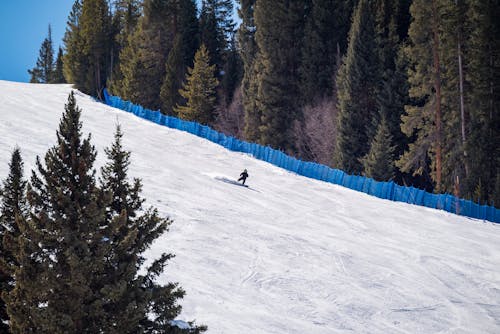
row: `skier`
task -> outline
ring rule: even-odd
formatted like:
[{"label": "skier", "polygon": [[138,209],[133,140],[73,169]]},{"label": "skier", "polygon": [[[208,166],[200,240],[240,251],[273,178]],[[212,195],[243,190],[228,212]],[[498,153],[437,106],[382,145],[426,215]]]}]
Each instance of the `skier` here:
[{"label": "skier", "polygon": [[248,174],[247,169],[243,169],[245,170],[240,174],[240,179],[239,177],[238,181],[242,181],[242,185],[245,185],[246,177],[247,179],[249,175]]}]

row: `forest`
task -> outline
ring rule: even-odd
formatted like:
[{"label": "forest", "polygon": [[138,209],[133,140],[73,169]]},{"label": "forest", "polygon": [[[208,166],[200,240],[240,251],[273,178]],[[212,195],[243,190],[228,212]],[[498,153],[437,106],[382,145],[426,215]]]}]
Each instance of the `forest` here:
[{"label": "forest", "polygon": [[48,83],[69,82],[83,92],[101,99],[105,87],[113,94],[162,113],[205,124],[232,136],[278,149],[303,160],[314,161],[354,174],[416,187],[439,193],[449,193],[484,204],[499,206],[500,200],[500,19],[500,0],[240,0],[235,3],[230,0],[76,0],[68,17],[66,32],[55,61],[50,30],[40,49],[40,54],[35,66],[30,72],[32,82]]}]

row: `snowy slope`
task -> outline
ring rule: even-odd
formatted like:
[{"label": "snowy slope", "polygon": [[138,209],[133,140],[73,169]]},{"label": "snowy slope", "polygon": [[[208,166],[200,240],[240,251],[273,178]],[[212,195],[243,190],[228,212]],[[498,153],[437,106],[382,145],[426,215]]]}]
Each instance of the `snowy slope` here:
[{"label": "snowy slope", "polygon": [[[103,148],[112,143],[115,124],[119,121],[125,134],[124,147],[132,152],[131,176],[142,177],[144,185],[144,196],[164,214],[175,219],[171,231],[156,242],[149,254],[155,256],[165,251],[177,254],[162,279],[179,282],[186,291],[181,318],[208,325],[210,334],[311,333],[500,333],[500,225],[475,220],[436,210],[383,200],[337,186],[295,175],[244,154],[231,152],[215,144],[182,132],[157,125],[96,102],[78,92],[77,103],[83,110],[83,132],[90,133],[98,152],[97,167],[104,162]],[[6,178],[11,153],[15,144],[20,146],[25,163],[25,173],[34,166],[35,155],[43,155],[55,142],[55,132],[71,87],[67,85],[34,85],[0,81],[0,179]],[[244,167],[249,171],[249,189],[223,182],[219,178],[236,178]]]}]

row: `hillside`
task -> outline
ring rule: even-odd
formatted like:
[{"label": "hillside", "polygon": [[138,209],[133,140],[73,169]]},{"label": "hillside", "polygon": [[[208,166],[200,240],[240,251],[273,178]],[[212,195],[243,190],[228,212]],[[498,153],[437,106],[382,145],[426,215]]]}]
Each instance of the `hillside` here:
[{"label": "hillside", "polygon": [[[171,231],[154,244],[150,254],[157,255],[165,250],[176,254],[161,279],[179,282],[188,294],[183,301],[183,320],[195,320],[210,327],[208,333],[226,334],[267,333],[496,333],[500,332],[500,225],[466,218],[441,211],[378,199],[334,185],[298,176],[241,153],[230,152],[215,144],[180,131],[162,127],[97,102],[85,95],[77,93],[77,103],[82,108],[83,133],[92,132],[92,140],[98,151],[97,168],[104,163],[104,148],[112,143],[115,124],[120,123],[124,133],[124,147],[132,152],[130,175],[143,178],[145,198],[163,214],[175,219]],[[71,87],[67,85],[35,85],[0,81],[0,179],[6,178],[11,151],[16,144],[21,148],[27,176],[34,163],[36,155],[44,155],[46,150],[56,142],[55,132]],[[221,181],[222,177],[234,180],[245,167],[249,170],[248,189]]]}]

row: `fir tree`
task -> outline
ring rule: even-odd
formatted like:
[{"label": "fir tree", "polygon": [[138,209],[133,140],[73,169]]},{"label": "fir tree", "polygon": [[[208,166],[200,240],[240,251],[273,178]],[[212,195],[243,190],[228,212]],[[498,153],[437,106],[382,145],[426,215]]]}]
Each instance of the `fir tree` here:
[{"label": "fir tree", "polygon": [[139,20],[137,28],[129,38],[128,43],[120,52],[120,70],[123,76],[123,79],[121,84],[123,96],[121,97],[155,110],[160,109],[162,104],[160,94],[163,81],[165,77],[166,61],[175,36],[175,27],[172,23],[172,13],[170,1],[160,0],[145,0],[143,7],[143,15]]},{"label": "fir tree", "polygon": [[107,77],[111,71],[110,56],[110,52],[112,39],[111,30],[111,19],[107,2],[106,0],[84,0],[82,6],[82,11],[79,23],[81,28],[81,37],[83,41],[83,52],[88,61],[87,74],[85,78],[79,78],[75,83],[77,88],[79,88],[84,92],[102,99],[102,92],[106,83]]},{"label": "fir tree", "polygon": [[64,61],[64,66],[65,78],[72,83],[83,92],[97,97],[102,99],[102,91],[106,83],[107,77],[111,71],[110,52],[112,39],[111,28],[111,18],[106,0],[85,0],[81,2],[76,0],[69,17],[68,22],[68,26],[64,40],[66,49],[66,55]]},{"label": "fir tree", "polygon": [[258,84],[257,77],[257,63],[255,59],[258,52],[257,45],[255,41],[255,34],[256,28],[254,18],[254,14],[255,0],[240,0],[240,7],[238,14],[242,22],[239,26],[237,36],[241,59],[243,64],[242,93],[243,106],[245,113],[245,117],[244,138],[249,141],[255,142],[259,139],[260,113],[256,106],[256,98]]},{"label": "fir tree", "polygon": [[443,134],[442,113],[442,98],[441,94],[442,80],[440,52],[440,37],[439,33],[441,23],[438,8],[438,0],[433,0],[430,4],[425,1],[415,0],[411,6],[411,12],[413,19],[409,31],[410,43],[404,50],[409,61],[408,78],[410,87],[409,93],[414,102],[404,108],[406,113],[402,117],[402,130],[409,138],[416,138],[409,145],[408,149],[396,164],[404,172],[412,172],[416,174],[423,174],[428,167],[428,160],[431,159],[432,178],[436,185],[435,190],[442,191]]},{"label": "fir tree", "polygon": [[44,40],[40,49],[38,58],[36,64],[34,68],[28,71],[31,76],[30,83],[48,83],[52,81],[52,77],[54,69],[54,53],[52,41],[51,27],[49,24],[48,31],[48,35]]},{"label": "fir tree", "polygon": [[20,234],[15,241],[15,259],[19,264],[15,269],[16,286],[5,296],[12,333],[199,333],[206,328],[194,326],[190,329],[182,330],[172,325],[171,321],[179,314],[181,307],[176,303],[185,293],[174,283],[160,285],[155,281],[172,254],[164,254],[145,269],[145,273],[138,273],[145,261],[143,253],[157,237],[166,231],[171,221],[160,217],[155,208],[143,209],[143,200],[140,196],[141,184],[139,180],[128,181],[127,174],[130,153],[123,150],[121,143],[122,134],[119,128],[113,146],[106,150],[109,160],[102,170],[101,188],[97,187],[93,165],[96,154],[89,137],[82,139],[80,117],[81,111],[76,105],[73,93],[71,93],[57,133],[58,144],[50,149],[45,156],[45,166],[37,159],[38,173],[33,172],[27,197],[31,214],[28,220],[18,219]]},{"label": "fir tree", "polygon": [[4,299],[7,295],[12,290],[15,283],[14,271],[19,265],[14,255],[15,251],[15,240],[20,236],[20,230],[17,222],[27,216],[26,190],[26,182],[23,178],[23,164],[19,148],[15,148],[9,166],[9,174],[7,178],[3,183],[0,193],[1,202],[0,203],[0,304],[0,331],[3,333],[9,333],[7,309]]},{"label": "fir tree", "polygon": [[55,67],[53,74],[51,83],[59,84],[60,83],[66,83],[66,81],[64,77],[63,66],[63,51],[61,47],[59,47],[59,48],[56,60]]},{"label": "fir tree", "polygon": [[185,76],[185,74],[179,70],[183,68],[183,61],[181,52],[182,44],[182,40],[181,36],[177,36],[174,42],[173,48],[170,52],[166,63],[165,78],[161,88],[160,95],[162,102],[161,113],[168,115],[173,115],[175,114],[174,110],[175,106],[183,104],[182,97],[178,92],[182,85],[182,80]]},{"label": "fir tree", "polygon": [[181,105],[185,102],[178,92],[186,75],[187,68],[192,66],[194,55],[198,47],[198,22],[196,16],[196,4],[192,1],[181,1],[173,3],[175,34],[173,46],[168,55],[165,71],[165,77],[160,92],[162,113],[170,115],[174,114],[174,109],[176,105]]},{"label": "fir tree", "polygon": [[350,24],[350,19],[353,8],[353,1],[312,0],[312,5],[311,12],[308,16],[305,28],[304,39],[302,50],[302,62],[300,70],[301,80],[301,86],[303,103],[308,104],[314,103],[315,98],[322,98],[330,96],[334,93],[334,78],[338,68],[340,65],[339,61],[346,50],[347,44],[347,37]]},{"label": "fir tree", "polygon": [[122,49],[127,45],[129,37],[130,37],[136,28],[141,12],[141,0],[115,0],[113,8],[112,25],[112,31],[111,33],[113,37],[111,51],[111,74],[108,80],[107,88],[116,95],[123,96],[122,89],[123,74],[121,72],[119,64],[119,56]]},{"label": "fir tree", "polygon": [[[103,306],[111,314],[113,327],[105,331],[120,333],[135,333],[139,332],[150,333],[175,332],[175,328],[170,323],[180,312],[181,308],[176,301],[184,296],[184,291],[175,283],[160,285],[155,283],[155,279],[160,272],[156,269],[163,268],[167,260],[171,258],[173,254],[164,254],[146,270],[147,275],[140,275],[139,271],[145,260],[143,253],[152,243],[156,239],[167,230],[172,221],[160,218],[156,209],[150,208],[144,211],[143,206],[144,200],[139,196],[142,188],[141,182],[138,178],[130,182],[127,177],[130,160],[130,153],[124,150],[122,144],[122,132],[118,125],[113,145],[105,151],[109,161],[102,169],[101,190],[111,196],[111,202],[107,210],[107,225],[105,231],[109,244],[106,267],[103,269],[106,274],[102,290],[106,294],[101,298],[111,301]],[[206,328],[193,326],[191,330],[178,331],[180,333],[197,333],[202,331]],[[150,313],[154,313],[154,320],[149,320]]]},{"label": "fir tree", "polygon": [[179,92],[187,101],[185,106],[176,106],[176,112],[181,118],[198,122],[204,124],[211,124],[215,117],[216,95],[216,88],[218,84],[218,80],[214,76],[214,69],[215,65],[210,65],[208,51],[203,44],[195,55],[194,66],[188,69],[188,75],[182,89]]},{"label": "fir tree", "polygon": [[[16,328],[22,328],[26,324],[27,316],[36,332],[44,333],[63,332],[99,332],[99,328],[105,321],[102,305],[103,301],[98,298],[98,294],[91,282],[101,275],[104,257],[103,236],[100,227],[104,220],[104,208],[96,190],[95,181],[95,172],[92,167],[96,154],[90,143],[90,137],[82,140],[80,117],[81,110],[77,108],[73,93],[70,93],[57,134],[58,145],[50,148],[45,157],[45,168],[37,158],[38,174],[33,172],[28,193],[29,204],[33,214],[23,229],[23,233],[19,241],[19,248],[26,251],[18,254],[20,263],[28,262],[30,265],[20,267],[16,273],[16,286],[8,299],[9,314],[19,315],[23,308],[19,306],[23,302],[28,302],[26,316],[14,317],[13,322]],[[33,272],[40,278],[35,288],[29,274]],[[26,295],[30,295],[30,299],[25,301]],[[37,303],[31,304],[32,297]]]},{"label": "fir tree", "polygon": [[263,0],[256,2],[254,15],[257,28],[255,39],[259,52],[256,58],[258,73],[254,79],[257,80],[256,106],[261,114],[261,124],[259,128],[259,140],[261,144],[290,151],[294,150],[292,131],[294,120],[300,118],[298,102],[299,95],[299,85],[300,49],[296,47],[298,41],[302,40],[305,10],[309,1],[279,1]]},{"label": "fir tree", "polygon": [[365,175],[379,181],[389,181],[395,176],[394,155],[394,151],[393,140],[386,121],[385,121],[384,117],[379,124],[376,134],[373,139],[370,146],[370,150],[362,160]]},{"label": "fir tree", "polygon": [[215,74],[219,77],[220,73],[224,66],[227,51],[235,29],[235,24],[232,19],[233,9],[233,4],[232,0],[203,0],[200,18],[200,27],[201,41],[206,47],[210,55],[210,64],[216,64],[216,70]]},{"label": "fir tree", "polygon": [[466,145],[470,170],[466,190],[468,194],[472,194],[479,184],[482,184],[480,196],[482,200],[487,200],[498,208],[500,204],[500,145],[500,112],[499,108],[500,102],[500,42],[498,37],[500,33],[500,24],[498,18],[500,14],[500,7],[497,1],[486,1],[470,0],[467,15],[467,19],[470,32],[466,41],[464,60],[469,90],[465,92],[469,104],[468,108],[470,116],[467,128],[469,132]]},{"label": "fir tree", "polygon": [[[388,130],[392,138],[392,142],[389,146],[394,146],[394,158],[399,157],[403,153],[407,146],[407,137],[401,132],[401,117],[404,111],[404,105],[408,103],[408,87],[406,71],[406,60],[401,49],[402,42],[398,30],[403,34],[408,33],[399,27],[400,23],[398,19],[406,8],[402,8],[401,1],[391,0],[379,0],[375,2],[376,7],[375,12],[375,26],[377,47],[379,63],[379,71],[381,79],[376,89],[376,96],[378,111],[375,118],[373,129],[377,129],[380,125],[380,119],[385,119]],[[395,176],[396,180],[401,180],[404,176],[397,170]]]},{"label": "fir tree", "polygon": [[374,119],[378,111],[376,98],[377,86],[380,80],[378,69],[377,48],[375,40],[375,26],[372,8],[368,0],[361,0],[356,8],[349,36],[349,47],[337,79],[339,108],[339,123],[336,153],[336,163],[337,167],[349,173],[360,173],[362,169],[361,159],[369,150],[367,143],[371,142],[372,138]]},{"label": "fir tree", "polygon": [[65,51],[63,59],[63,70],[66,81],[71,83],[75,83],[86,76],[86,67],[88,62],[83,52],[83,39],[80,37],[81,29],[79,24],[82,8],[81,0],[75,0],[70,13],[68,17],[66,31],[63,40]]}]

